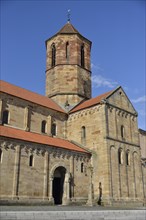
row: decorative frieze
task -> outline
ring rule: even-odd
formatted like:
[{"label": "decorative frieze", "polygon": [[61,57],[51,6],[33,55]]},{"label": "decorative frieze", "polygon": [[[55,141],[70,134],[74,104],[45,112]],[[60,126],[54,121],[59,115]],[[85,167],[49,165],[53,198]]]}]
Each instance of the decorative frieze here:
[{"label": "decorative frieze", "polygon": [[0,148],[2,148],[6,150],[10,149],[15,150],[16,150],[16,144],[8,141],[1,141],[0,146]]},{"label": "decorative frieze", "polygon": [[71,121],[77,119],[81,117],[85,117],[84,116],[88,117],[89,114],[93,114],[99,111],[100,111],[101,105],[96,105],[98,106],[90,107],[90,109],[85,109],[74,113],[70,115],[69,116],[68,122],[69,121]]}]

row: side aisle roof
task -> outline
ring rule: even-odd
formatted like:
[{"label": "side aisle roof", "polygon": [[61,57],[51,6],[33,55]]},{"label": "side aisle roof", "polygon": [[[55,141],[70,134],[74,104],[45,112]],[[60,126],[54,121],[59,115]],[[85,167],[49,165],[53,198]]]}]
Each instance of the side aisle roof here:
[{"label": "side aisle roof", "polygon": [[73,143],[70,142],[70,141],[58,138],[49,137],[49,136],[31,132],[27,132],[23,130],[21,130],[14,128],[9,127],[0,125],[0,135],[1,137],[5,137],[14,139],[24,141],[33,142],[31,143],[36,143],[44,145],[51,146],[64,149],[70,150],[83,153],[87,153],[90,154],[88,151],[78,146]]}]

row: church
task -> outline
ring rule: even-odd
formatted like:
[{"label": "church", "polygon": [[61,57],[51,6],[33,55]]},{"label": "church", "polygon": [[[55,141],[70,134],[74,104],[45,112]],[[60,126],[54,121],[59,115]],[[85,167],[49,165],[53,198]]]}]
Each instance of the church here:
[{"label": "church", "polygon": [[25,89],[1,80],[0,85],[0,155],[0,200],[1,204],[22,204],[83,205],[107,205],[111,206],[118,205],[142,205],[144,201],[144,190],[139,135],[137,119],[138,115],[122,87],[119,87],[93,98],[91,95],[91,46],[92,42],[86,38],[68,21],[55,35],[46,40],[46,79],[45,96],[29,91]]}]

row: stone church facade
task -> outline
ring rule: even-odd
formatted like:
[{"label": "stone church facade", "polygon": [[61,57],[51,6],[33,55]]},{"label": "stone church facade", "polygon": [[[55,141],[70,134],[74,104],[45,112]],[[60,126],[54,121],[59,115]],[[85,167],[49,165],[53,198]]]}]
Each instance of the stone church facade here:
[{"label": "stone church facade", "polygon": [[137,119],[137,113],[123,89],[119,87],[114,90],[105,93],[93,98],[91,96],[91,64],[90,60],[91,42],[79,33],[69,21],[59,32],[46,41],[46,97],[0,80],[0,89],[1,93],[0,102],[0,178],[0,195],[1,203],[27,203],[70,204],[81,204],[94,205],[101,204],[105,205],[128,204],[142,205],[144,201],[144,189],[140,147]]}]

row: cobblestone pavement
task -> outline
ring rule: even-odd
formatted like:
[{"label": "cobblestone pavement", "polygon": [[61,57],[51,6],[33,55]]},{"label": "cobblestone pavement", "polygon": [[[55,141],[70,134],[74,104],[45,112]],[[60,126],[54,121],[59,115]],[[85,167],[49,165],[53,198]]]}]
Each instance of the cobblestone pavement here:
[{"label": "cobblestone pavement", "polygon": [[135,209],[130,208],[132,209],[113,208],[109,207],[110,208],[100,207],[96,207],[74,206],[1,206],[0,209],[0,220],[146,220],[146,211],[144,207]]}]

